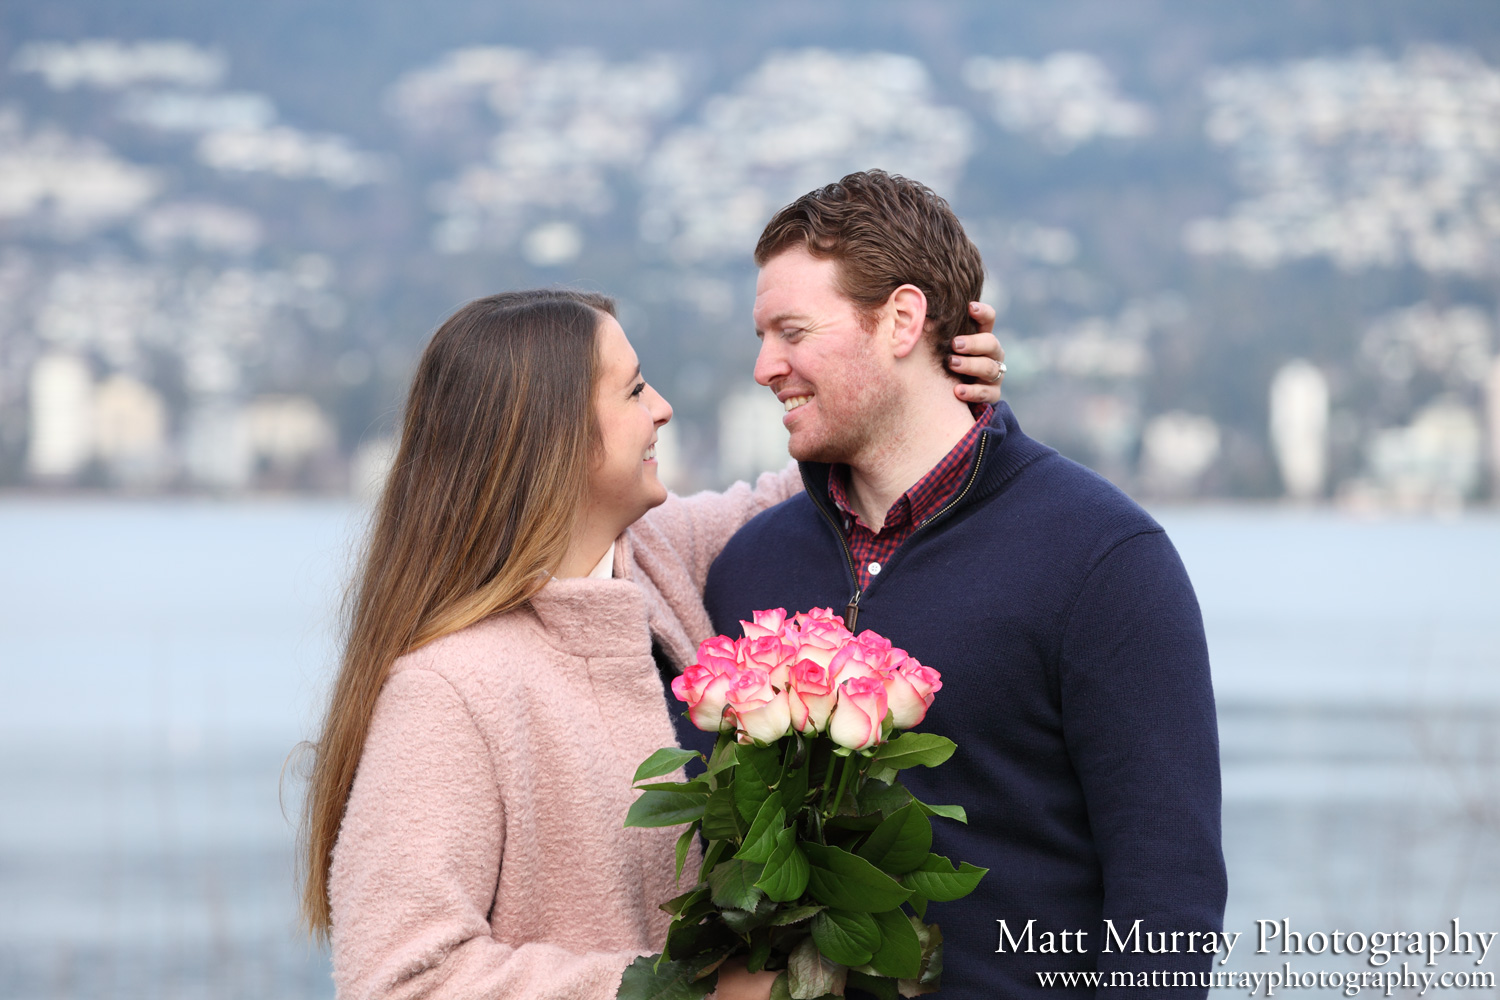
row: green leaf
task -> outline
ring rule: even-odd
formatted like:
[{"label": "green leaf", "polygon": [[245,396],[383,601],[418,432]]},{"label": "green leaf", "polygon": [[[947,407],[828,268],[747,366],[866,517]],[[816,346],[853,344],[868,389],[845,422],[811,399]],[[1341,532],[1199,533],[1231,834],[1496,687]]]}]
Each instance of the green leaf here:
[{"label": "green leaf", "polygon": [[752,933],[750,947],[746,957],[747,971],[753,973],[762,971],[771,952],[771,937],[769,933]]},{"label": "green leaf", "polygon": [[771,922],[779,908],[777,903],[761,895],[750,910],[729,908],[719,911],[724,922],[735,934],[744,935]]},{"label": "green leaf", "polygon": [[747,826],[753,821],[761,806],[771,793],[769,786],[760,780],[758,776],[744,767],[737,767],[735,777],[730,787],[737,812]]},{"label": "green leaf", "polygon": [[873,957],[869,961],[869,965],[882,975],[897,979],[914,978],[920,976],[923,953],[922,945],[909,917],[898,908],[873,915],[872,919],[879,927],[881,942]]},{"label": "green leaf", "polygon": [[702,758],[698,752],[672,747],[667,747],[655,751],[638,767],[632,780],[635,783],[674,772],[694,758]]},{"label": "green leaf", "polygon": [[927,925],[917,921],[914,925],[923,949],[923,971],[919,979],[920,983],[935,988],[940,985],[943,968],[943,938],[940,927],[936,924]]},{"label": "green leaf", "polygon": [[732,908],[752,911],[763,892],[754,885],[761,875],[765,865],[732,858],[715,866],[708,877],[714,903],[722,908]]},{"label": "green leaf", "polygon": [[810,868],[807,858],[798,845],[795,829],[785,826],[777,836],[775,849],[765,864],[764,872],[756,884],[770,898],[779,902],[788,902],[799,898],[807,887]]},{"label": "green leaf", "polygon": [[889,815],[873,832],[856,853],[891,875],[900,875],[918,868],[929,854],[933,837],[930,820],[912,803]]},{"label": "green leaf", "polygon": [[675,916],[680,916],[700,900],[707,899],[709,895],[708,887],[701,884],[661,904],[660,909]]},{"label": "green leaf", "polygon": [[700,965],[690,961],[666,961],[656,968],[656,956],[638,958],[624,971],[616,1000],[699,1000],[710,992],[716,984],[717,976],[696,979]]},{"label": "green leaf", "polygon": [[[871,914],[830,908],[814,916],[811,926],[812,938],[824,956],[846,966],[859,966],[869,962],[882,941],[880,928]],[[914,977],[918,971],[914,968],[911,973]]]},{"label": "green leaf", "polygon": [[[702,921],[703,913],[694,913],[690,918],[680,917],[669,926],[663,951],[664,956],[669,960],[698,961],[701,967],[706,960],[705,952],[715,952],[725,954],[738,943],[738,939],[719,921]],[[718,912],[713,907],[711,900],[706,900],[710,912]]]},{"label": "green leaf", "polygon": [[745,770],[754,773],[767,787],[776,784],[780,778],[783,751],[777,743],[765,747],[741,744],[736,746],[735,759]]},{"label": "green leaf", "polygon": [[830,906],[866,912],[879,912],[897,907],[909,897],[911,890],[881,871],[866,860],[839,848],[807,842],[801,845],[810,865],[808,888],[814,898]]},{"label": "green leaf", "polygon": [[795,817],[805,802],[808,788],[809,775],[805,759],[802,767],[791,768],[780,779],[776,789],[781,792],[783,805],[790,816]]},{"label": "green leaf", "polygon": [[822,956],[811,936],[802,940],[788,957],[788,990],[793,1000],[815,1000],[828,994],[843,994],[847,972],[846,968]]},{"label": "green leaf", "polygon": [[707,795],[712,791],[707,781],[699,780],[684,782],[667,782],[640,784],[635,786],[636,791],[668,791],[686,794],[698,794]]},{"label": "green leaf", "polygon": [[907,900],[907,904],[911,906],[913,910],[919,918],[925,919],[925,915],[928,902],[927,898],[918,893],[913,892],[912,896]]},{"label": "green leaf", "polygon": [[759,747],[748,745],[738,745],[736,752],[738,764],[732,784],[734,799],[740,814],[747,823],[753,822],[761,806],[771,793],[771,786],[779,781],[780,775],[779,751],[775,746]]},{"label": "green leaf", "polygon": [[703,817],[707,796],[700,793],[686,793],[666,791],[645,791],[629,808],[624,826],[629,827],[661,827],[696,821]]},{"label": "green leaf", "polygon": [[943,968],[943,941],[940,929],[937,925],[927,925],[918,920],[911,921],[921,944],[922,950],[921,974],[918,978],[897,980],[897,989],[902,997],[911,998],[936,992],[941,984],[941,976]]},{"label": "green leaf", "polygon": [[720,840],[711,840],[709,844],[702,863],[700,867],[699,882],[706,882],[708,873],[718,864],[731,845],[728,841]]},{"label": "green leaf", "polygon": [[809,904],[795,907],[779,912],[771,922],[771,926],[789,926],[810,918],[826,908],[821,904]]},{"label": "green leaf", "polygon": [[878,813],[887,816],[915,800],[902,785],[880,781],[868,781],[858,796],[861,814]]},{"label": "green leaf", "polygon": [[897,775],[897,769],[873,761],[865,773],[866,781],[878,781],[888,783],[894,782]]},{"label": "green leaf", "polygon": [[772,792],[762,805],[744,838],[743,844],[734,857],[762,863],[767,862],[776,848],[778,836],[785,827],[785,811],[782,807],[780,793]]},{"label": "green leaf", "polygon": [[677,841],[675,847],[675,880],[680,881],[686,858],[694,838],[701,826],[701,822],[694,822],[687,827]]},{"label": "green leaf", "polygon": [[917,869],[902,876],[901,884],[931,901],[944,902],[955,900],[971,893],[988,870],[963,863],[955,870],[949,859],[930,853],[926,860]]},{"label": "green leaf", "polygon": [[860,990],[873,996],[878,1000],[898,1000],[899,996],[896,983],[890,979],[856,970],[852,968],[848,974],[846,990]]},{"label": "green leaf", "polygon": [[825,835],[822,842],[826,842],[841,834],[854,834],[851,839],[858,840],[862,834],[868,834],[880,825],[882,818],[878,813],[866,816],[857,816],[839,815],[828,820],[824,827]]},{"label": "green leaf", "polygon": [[792,1000],[789,988],[789,974],[786,970],[782,970],[773,981],[771,988],[769,1000]]},{"label": "green leaf", "polygon": [[703,835],[710,840],[733,841],[737,842],[745,831],[744,821],[740,818],[736,808],[732,788],[726,786],[715,791],[708,798],[702,822]]},{"label": "green leaf", "polygon": [[949,759],[956,749],[956,745],[951,739],[930,733],[907,732],[896,739],[879,746],[872,755],[872,759],[884,767],[900,770],[916,766],[934,767]]},{"label": "green leaf", "polygon": [[736,765],[737,761],[736,749],[738,745],[731,741],[721,743],[715,750],[706,770],[705,776],[712,776]]},{"label": "green leaf", "polygon": [[913,799],[917,805],[925,814],[930,816],[935,815],[953,819],[959,822],[967,824],[967,816],[964,807],[956,805],[929,805]]}]

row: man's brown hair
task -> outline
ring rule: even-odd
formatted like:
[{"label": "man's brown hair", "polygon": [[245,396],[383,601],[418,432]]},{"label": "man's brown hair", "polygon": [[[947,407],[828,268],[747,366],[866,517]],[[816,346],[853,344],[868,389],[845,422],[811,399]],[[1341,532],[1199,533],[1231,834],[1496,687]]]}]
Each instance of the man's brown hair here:
[{"label": "man's brown hair", "polygon": [[786,250],[803,249],[815,258],[836,260],[837,290],[854,304],[867,328],[894,290],[905,283],[919,288],[927,298],[926,336],[937,364],[942,367],[956,336],[976,330],[967,305],[980,298],[984,279],[982,257],[946,201],[923,184],[879,169],[848,174],[839,181],[806,194],[778,212],[766,226],[755,248],[754,259],[759,268]]}]

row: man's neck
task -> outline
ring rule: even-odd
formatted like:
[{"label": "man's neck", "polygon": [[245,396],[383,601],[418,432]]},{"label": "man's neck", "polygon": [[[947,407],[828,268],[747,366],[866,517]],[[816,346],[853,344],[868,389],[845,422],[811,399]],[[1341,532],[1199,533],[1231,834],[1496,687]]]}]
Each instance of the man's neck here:
[{"label": "man's neck", "polygon": [[974,417],[968,406],[953,395],[951,381],[945,379],[910,400],[888,426],[887,432],[849,466],[849,503],[861,521],[875,531],[880,531],[888,512],[898,499],[944,458],[973,426]]}]

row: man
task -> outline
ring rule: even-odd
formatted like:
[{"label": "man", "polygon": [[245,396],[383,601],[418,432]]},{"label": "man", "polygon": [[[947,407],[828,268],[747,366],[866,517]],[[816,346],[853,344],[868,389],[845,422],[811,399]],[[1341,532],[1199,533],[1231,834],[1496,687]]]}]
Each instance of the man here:
[{"label": "man", "polygon": [[[777,213],[758,241],[755,327],[763,342],[754,374],[785,404],[791,454],[800,461],[807,492],[763,513],[739,532],[711,568],[705,600],[717,631],[733,635],[754,609],[835,607],[855,630],[874,629],[942,673],[943,686],[921,729],[953,738],[959,751],[941,768],[904,770],[903,782],[923,802],[962,804],[970,822],[935,821],[934,852],[991,869],[974,894],[927,910],[945,936],[944,998],[1014,996],[1041,990],[1038,972],[1091,971],[1140,973],[1208,970],[1225,900],[1216,720],[1201,618],[1186,572],[1159,525],[1107,481],[1024,435],[1006,403],[973,411],[953,395],[952,376],[940,365],[954,336],[972,328],[967,307],[983,286],[982,260],[946,203],[919,183],[871,170],[809,194]],[[1194,995],[1181,989],[1145,989],[1132,995]],[[1093,994],[1082,984],[1047,996]]]}]

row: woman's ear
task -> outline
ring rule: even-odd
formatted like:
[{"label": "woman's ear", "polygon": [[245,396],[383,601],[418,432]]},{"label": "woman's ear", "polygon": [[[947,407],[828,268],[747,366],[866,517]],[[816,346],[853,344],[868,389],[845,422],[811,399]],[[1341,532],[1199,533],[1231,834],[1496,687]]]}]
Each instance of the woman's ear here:
[{"label": "woman's ear", "polygon": [[922,340],[927,316],[927,301],[924,293],[914,285],[904,284],[893,291],[888,301],[894,320],[890,336],[893,355],[898,358],[906,358],[915,350]]}]

